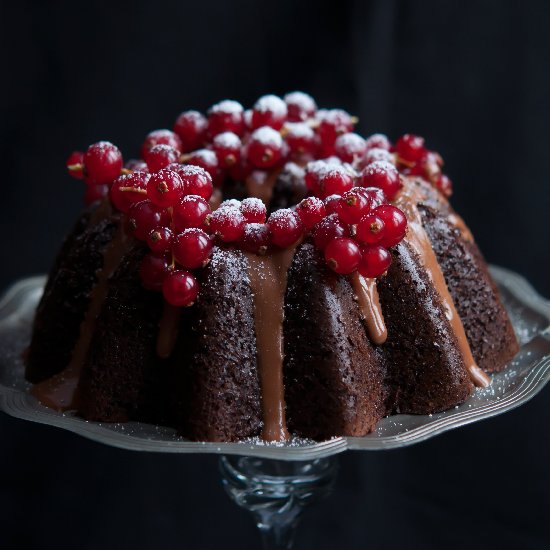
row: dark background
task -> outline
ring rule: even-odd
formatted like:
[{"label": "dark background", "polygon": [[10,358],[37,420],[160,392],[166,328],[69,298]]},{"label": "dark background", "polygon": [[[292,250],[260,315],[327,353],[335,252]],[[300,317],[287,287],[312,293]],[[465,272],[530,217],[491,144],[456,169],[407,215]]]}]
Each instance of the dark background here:
[{"label": "dark background", "polygon": [[[383,131],[393,138],[406,131],[425,135],[429,146],[441,152],[455,186],[454,205],[468,222],[488,260],[524,274],[542,294],[549,295],[549,219],[548,162],[550,147],[550,3],[543,1],[343,1],[330,3],[229,1],[136,1],[127,4],[111,2],[1,2],[0,27],[3,84],[0,88],[1,191],[0,222],[3,250],[0,288],[4,288],[17,278],[46,271],[63,236],[76,217],[84,187],[65,175],[64,160],[68,153],[103,138],[118,144],[128,157],[135,156],[144,135],[151,129],[170,126],[181,109],[203,109],[223,98],[238,99],[248,107],[259,95],[302,89],[313,94],[321,106],[340,106],[359,116],[359,132]],[[549,393],[547,389],[529,404],[506,415],[444,435],[407,450],[343,455],[339,481],[333,496],[309,512],[298,534],[297,548],[471,548],[550,549],[548,518],[550,499]],[[249,516],[228,501],[220,486],[214,457],[137,454],[109,448],[54,429],[1,416],[0,421],[0,547],[41,549],[258,548],[258,539]]]}]

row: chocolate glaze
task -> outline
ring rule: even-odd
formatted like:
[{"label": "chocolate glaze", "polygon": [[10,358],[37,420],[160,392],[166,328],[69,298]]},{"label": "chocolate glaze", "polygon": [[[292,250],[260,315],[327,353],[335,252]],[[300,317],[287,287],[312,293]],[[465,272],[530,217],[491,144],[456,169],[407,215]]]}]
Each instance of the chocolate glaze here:
[{"label": "chocolate glaze", "polygon": [[50,378],[33,386],[31,393],[43,404],[59,411],[71,410],[78,408],[78,401],[77,388],[82,368],[94,331],[96,320],[101,310],[102,305],[108,291],[108,280],[118,266],[127,247],[128,239],[122,225],[119,225],[114,237],[109,246],[105,249],[103,257],[103,266],[97,277],[97,283],[91,292],[89,307],[80,328],[80,334],[73,351],[70,363],[64,370]]},{"label": "chocolate glaze", "polygon": [[263,201],[265,205],[269,205],[273,194],[273,189],[279,174],[280,170],[265,171],[261,170],[254,170],[245,180],[245,186],[248,197],[253,197],[258,198]]},{"label": "chocolate glaze", "polygon": [[394,203],[405,212],[408,222],[408,228],[405,240],[419,256],[431,281],[434,285],[444,306],[447,318],[450,322],[466,367],[474,384],[481,387],[489,386],[491,380],[477,365],[474,359],[460,318],[457,312],[438,263],[429,238],[424,229],[421,215],[418,209],[418,205],[425,197],[420,187],[411,180],[404,178],[402,188]]},{"label": "chocolate glaze", "polygon": [[161,358],[165,359],[171,356],[177,340],[179,329],[179,324],[181,316],[181,308],[173,306],[165,301],[164,302],[162,316],[159,323],[159,329],[157,337],[156,348],[157,355]]},{"label": "chocolate glaze", "polygon": [[211,196],[209,202],[209,204],[212,210],[213,210],[217,209],[223,200],[223,194],[220,188],[214,188]]},{"label": "chocolate glaze", "polygon": [[356,272],[350,275],[350,280],[362,314],[363,320],[366,326],[371,342],[377,345],[383,344],[386,340],[388,335],[380,303],[375,279],[366,278]]},{"label": "chocolate glaze", "polygon": [[286,424],[283,375],[284,351],[283,333],[284,301],[287,283],[287,273],[295,253],[296,246],[263,256],[246,253],[249,266],[248,272],[254,299],[254,321],[255,325],[258,365],[262,394],[263,429],[262,438],[267,441],[282,441],[288,439],[289,435]]}]

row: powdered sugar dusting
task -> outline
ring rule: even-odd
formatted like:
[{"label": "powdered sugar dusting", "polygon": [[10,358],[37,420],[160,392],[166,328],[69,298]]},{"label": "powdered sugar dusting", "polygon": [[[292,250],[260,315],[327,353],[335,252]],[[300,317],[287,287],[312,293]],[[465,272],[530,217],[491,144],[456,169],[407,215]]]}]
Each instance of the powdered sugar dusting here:
[{"label": "powdered sugar dusting", "polygon": [[232,100],[224,100],[214,105],[209,109],[208,113],[225,113],[238,114],[243,112],[243,107],[239,102]]},{"label": "powdered sugar dusting", "polygon": [[212,164],[217,164],[217,157],[215,153],[211,150],[207,149],[201,149],[193,152],[193,158],[198,158],[202,160],[209,165]]},{"label": "powdered sugar dusting", "polygon": [[261,113],[265,113],[269,112],[272,113],[278,117],[287,117],[287,107],[285,102],[280,98],[274,95],[270,94],[271,95],[265,95],[258,99],[254,106],[254,110]]},{"label": "powdered sugar dusting", "polygon": [[284,128],[288,135],[297,138],[312,138],[315,134],[313,130],[309,125],[305,123],[294,122],[286,122]]},{"label": "powdered sugar dusting", "polygon": [[337,138],[336,143],[336,147],[342,147],[351,150],[361,150],[365,148],[365,141],[359,134],[349,132],[342,135]]},{"label": "powdered sugar dusting", "polygon": [[297,107],[302,111],[315,111],[317,107],[315,100],[308,94],[298,91],[294,91],[296,92],[291,92],[285,95],[284,99],[287,105],[293,105]]},{"label": "powdered sugar dusting", "polygon": [[219,205],[218,210],[221,209],[233,209],[240,210],[240,205],[241,205],[240,201],[239,201],[235,199],[228,199],[224,201]]},{"label": "powdered sugar dusting", "polygon": [[264,126],[259,128],[252,133],[251,139],[256,141],[260,143],[265,146],[268,146],[278,148],[282,147],[283,141],[280,133],[268,126]]},{"label": "powdered sugar dusting", "polygon": [[223,132],[215,136],[213,140],[213,144],[223,148],[231,148],[240,147],[241,143],[240,139],[235,133],[227,131],[228,132]]}]

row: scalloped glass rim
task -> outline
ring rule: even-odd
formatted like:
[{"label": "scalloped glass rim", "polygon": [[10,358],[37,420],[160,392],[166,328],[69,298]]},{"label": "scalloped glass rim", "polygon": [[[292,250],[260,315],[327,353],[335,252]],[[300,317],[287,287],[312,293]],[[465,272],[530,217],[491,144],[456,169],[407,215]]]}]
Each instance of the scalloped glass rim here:
[{"label": "scalloped glass rim", "polygon": [[539,296],[527,281],[516,273],[492,265],[491,271],[497,283],[521,344],[520,352],[503,372],[494,375],[492,386],[483,390],[478,389],[466,403],[448,411],[431,415],[393,415],[382,420],[374,433],[364,437],[338,437],[322,442],[295,440],[285,444],[268,444],[255,440],[236,443],[191,442],[179,436],[173,429],[136,422],[117,424],[88,422],[69,413],[61,414],[42,406],[28,392],[30,385],[24,380],[21,354],[28,342],[33,315],[46,278],[41,276],[24,279],[10,287],[0,302],[0,409],[14,417],[59,427],[102,443],[130,450],[157,452],[235,454],[285,460],[310,460],[336,454],[348,450],[380,450],[408,446],[452,429],[506,412],[526,402],[536,395],[550,379],[550,302]]}]

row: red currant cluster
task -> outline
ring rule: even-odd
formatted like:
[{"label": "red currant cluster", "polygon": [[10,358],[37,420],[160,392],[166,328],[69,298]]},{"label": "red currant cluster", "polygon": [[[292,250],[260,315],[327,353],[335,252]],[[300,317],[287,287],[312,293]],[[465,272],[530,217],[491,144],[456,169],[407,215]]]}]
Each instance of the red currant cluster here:
[{"label": "red currant cluster", "polygon": [[427,180],[446,196],[449,197],[452,193],[452,183],[448,176],[442,173],[443,159],[437,152],[429,150],[425,147],[425,141],[422,137],[411,134],[405,134],[396,141],[394,149],[396,156],[396,160],[401,172],[405,175],[415,175],[423,177]]},{"label": "red currant cluster", "polygon": [[315,245],[323,252],[328,265],[339,274],[349,274],[357,270],[361,275],[371,278],[379,277],[386,271],[391,263],[391,255],[387,249],[395,246],[405,237],[407,222],[404,212],[387,202],[394,197],[400,189],[400,176],[395,166],[386,160],[373,160],[358,173],[349,164],[341,163],[337,157],[324,160],[309,162],[305,172],[305,182],[312,195],[298,204],[296,210],[305,228],[311,231]]},{"label": "red currant cluster", "polygon": [[[450,180],[441,172],[442,160],[438,154],[425,148],[423,138],[406,134],[393,146],[385,135],[375,134],[365,139],[352,131],[356,120],[344,111],[318,109],[313,98],[301,92],[292,92],[282,98],[272,95],[263,96],[247,111],[237,101],[225,100],[211,107],[206,116],[196,111],[185,111],[178,116],[172,130],[162,129],[149,132],[141,147],[141,159],[124,162],[120,151],[110,142],[99,142],[90,146],[85,153],[75,152],[66,160],[69,174],[86,182],[86,202],[91,203],[108,195],[114,207],[125,215],[128,229],[135,237],[147,243],[151,251],[143,260],[140,271],[144,285],[149,289],[162,290],[169,304],[189,306],[196,298],[199,285],[191,272],[208,263],[214,241],[232,243],[249,252],[263,255],[270,248],[287,248],[310,233],[317,247],[324,252],[328,265],[338,273],[347,274],[356,270],[366,277],[378,277],[386,271],[392,261],[388,248],[396,245],[404,236],[407,223],[403,212],[388,203],[400,191],[400,173],[423,176],[448,195],[451,190]],[[277,210],[266,221],[266,206],[256,198],[224,201],[213,213],[209,202],[214,186],[221,186],[226,179],[241,181],[253,172],[270,172],[282,168],[289,160],[305,166],[305,183],[310,195],[293,209]]]}]

